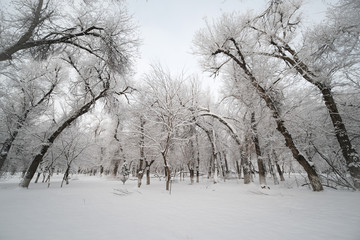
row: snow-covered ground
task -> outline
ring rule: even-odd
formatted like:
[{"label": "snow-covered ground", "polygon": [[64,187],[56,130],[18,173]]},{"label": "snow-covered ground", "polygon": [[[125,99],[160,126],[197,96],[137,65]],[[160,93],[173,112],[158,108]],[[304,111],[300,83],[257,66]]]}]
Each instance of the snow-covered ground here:
[{"label": "snow-covered ground", "polygon": [[354,192],[328,189],[319,193],[310,191],[307,187],[300,188],[296,186],[294,177],[287,179],[286,183],[266,190],[259,188],[256,184],[244,185],[241,181],[233,180],[214,185],[210,180],[201,179],[201,183],[192,185],[187,182],[173,182],[171,194],[164,190],[166,183],[154,177],[150,186],[143,185],[139,190],[136,186],[136,181],[129,179],[124,186],[120,181],[102,177],[74,176],[69,185],[60,188],[60,176],[54,178],[50,188],[45,183],[31,184],[29,189],[18,188],[19,177],[0,180],[0,240],[7,240],[65,240],[87,240],[158,239],[221,239],[304,240],[333,240],[360,240],[360,192]]}]

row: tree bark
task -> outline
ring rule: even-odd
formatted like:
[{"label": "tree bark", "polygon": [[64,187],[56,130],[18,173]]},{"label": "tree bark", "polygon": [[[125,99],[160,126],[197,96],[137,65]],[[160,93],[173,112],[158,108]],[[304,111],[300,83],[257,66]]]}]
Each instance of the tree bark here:
[{"label": "tree bark", "polygon": [[236,159],[236,168],[238,176],[238,179],[241,179],[241,169],[239,163],[238,159],[237,161]]},{"label": "tree bark", "polygon": [[259,142],[257,131],[257,128],[255,118],[255,112],[252,112],[251,115],[251,121],[252,135],[252,139],[255,146],[255,150],[257,157],[258,168],[259,174],[259,182],[261,186],[266,186],[265,168],[264,165],[263,159],[260,147]]},{"label": "tree bark", "polygon": [[280,177],[280,181],[285,181],[284,174],[283,176],[283,171],[281,169],[280,165],[278,163],[278,158],[276,153],[274,149],[272,152],[272,153],[274,157],[275,161],[275,163],[278,173]]},{"label": "tree bark", "polygon": [[142,183],[142,179],[144,174],[143,164],[145,160],[145,154],[144,149],[145,139],[144,130],[145,120],[141,115],[140,120],[140,139],[139,143],[140,147],[140,156],[139,165],[137,173],[138,181],[138,188],[140,188]]},{"label": "tree bark", "polygon": [[37,183],[41,175],[41,172],[38,172],[37,176],[34,183]]},{"label": "tree bark", "polygon": [[285,125],[275,104],[264,88],[260,85],[256,78],[252,73],[245,61],[245,58],[240,50],[239,46],[234,39],[230,38],[229,41],[231,41],[236,49],[239,58],[236,57],[227,50],[219,49],[212,54],[214,55],[223,54],[231,58],[244,72],[250,82],[257,91],[259,95],[265,102],[268,108],[272,111],[272,115],[276,123],[277,127],[276,129],[281,133],[285,140],[285,144],[289,149],[291,151],[292,155],[303,168],[306,172],[310,181],[311,186],[314,191],[322,191],[323,189],[319,176],[306,159],[299,151],[296,146],[291,135],[288,131]]},{"label": "tree bark", "polygon": [[359,155],[355,149],[354,149],[348,136],[346,128],[344,124],[341,116],[337,108],[337,106],[332,94],[331,89],[328,87],[319,86],[318,88],[320,89],[326,106],[329,112],[334,128],[336,137],[341,149],[343,155],[345,159],[349,173],[353,180],[355,188],[360,191],[360,159]]},{"label": "tree bark", "polygon": [[274,169],[272,160],[269,154],[268,155],[268,160],[269,166],[269,170],[273,178],[274,184],[274,185],[278,185],[279,183],[279,181],[275,172]]},{"label": "tree bark", "polygon": [[146,174],[147,180],[146,184],[149,185],[150,185],[150,168],[152,164],[153,164],[155,160],[151,160],[150,163],[147,161],[146,162],[146,168],[145,166],[146,170]]}]

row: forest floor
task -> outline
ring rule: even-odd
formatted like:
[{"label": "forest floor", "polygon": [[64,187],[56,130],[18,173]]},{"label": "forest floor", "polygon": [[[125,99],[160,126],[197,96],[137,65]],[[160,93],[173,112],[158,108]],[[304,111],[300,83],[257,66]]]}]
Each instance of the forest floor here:
[{"label": "forest floor", "polygon": [[61,176],[55,176],[49,189],[46,183],[32,183],[28,189],[18,188],[19,177],[0,179],[0,240],[73,240],[154,239],[207,239],[225,239],[308,240],[360,240],[360,192],[326,189],[322,192],[313,192],[306,187],[298,187],[298,178],[292,176],[280,185],[274,186],[270,184],[270,189],[262,189],[254,183],[247,185],[238,180],[230,180],[213,184],[211,180],[201,178],[201,182],[190,185],[188,179],[184,181],[175,180],[172,186],[171,193],[165,190],[165,181],[153,177],[151,185],[144,185],[138,189],[136,179],[129,179],[124,186],[120,181],[106,177],[74,175],[69,184],[60,188]]}]

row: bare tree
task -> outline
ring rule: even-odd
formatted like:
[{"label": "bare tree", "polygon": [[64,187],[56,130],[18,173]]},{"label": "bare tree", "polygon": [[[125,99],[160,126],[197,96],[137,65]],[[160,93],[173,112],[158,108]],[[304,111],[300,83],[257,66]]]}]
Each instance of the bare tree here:
[{"label": "bare tree", "polygon": [[287,129],[274,101],[264,86],[266,80],[265,76],[271,79],[270,68],[268,74],[263,74],[265,70],[265,64],[262,68],[263,72],[256,72],[259,63],[264,64],[264,61],[259,57],[256,58],[252,53],[256,47],[256,42],[251,41],[255,37],[249,34],[248,25],[248,19],[244,18],[235,18],[226,15],[212,25],[208,25],[207,28],[197,34],[196,39],[197,53],[201,55],[208,62],[204,62],[205,69],[217,74],[226,64],[231,62],[236,66],[240,79],[251,84],[257,92],[259,97],[264,101],[271,112],[277,126],[277,130],[283,135],[286,144],[293,156],[308,174],[309,179],[314,191],[319,191],[324,190],[318,175],[315,170],[309,162],[300,152],[294,142],[292,136]]},{"label": "bare tree", "polygon": [[[89,53],[105,62],[113,69],[120,71],[126,70],[130,66],[128,63],[129,59],[128,54],[132,52],[136,46],[137,38],[131,37],[134,33],[134,27],[129,23],[130,18],[122,4],[115,1],[109,2],[83,1],[68,1],[73,6],[67,9],[66,4],[50,0],[44,0],[30,1],[22,0],[13,2],[14,6],[2,15],[2,32],[0,36],[0,61],[13,60],[17,58],[23,59],[25,54],[29,53],[37,59],[43,59],[52,54],[64,51],[75,51],[79,50]],[[105,10],[108,14],[102,14]],[[104,9],[106,5],[109,9]],[[122,41],[122,45],[117,43]]]},{"label": "bare tree", "polygon": [[59,140],[61,141],[61,146],[64,158],[66,163],[65,167],[66,167],[61,184],[61,188],[62,187],[64,182],[69,185],[69,177],[71,169],[73,166],[74,161],[85,151],[88,146],[87,142],[78,135],[74,135],[74,132],[73,134],[69,128],[69,132],[68,130],[66,136],[67,140],[66,138],[65,140],[63,135],[63,139]]},{"label": "bare tree", "polygon": [[253,34],[257,36],[257,41],[263,45],[257,50],[258,54],[274,58],[281,59],[286,65],[296,70],[299,75],[305,80],[317,88],[320,92],[331,119],[335,135],[356,188],[360,190],[360,158],[358,153],[352,144],[340,110],[334,96],[333,85],[339,80],[335,78],[345,79],[347,78],[342,76],[345,70],[347,72],[351,69],[358,69],[360,56],[359,45],[359,22],[358,13],[360,6],[357,1],[349,0],[344,0],[337,6],[332,8],[331,13],[328,15],[326,24],[319,24],[312,32],[308,33],[301,48],[297,49],[295,41],[296,33],[301,31],[300,25],[301,21],[299,10],[301,6],[301,1],[271,1],[269,6],[264,13],[248,21],[248,28],[254,30]]},{"label": "bare tree", "polygon": [[[29,64],[27,65],[23,65],[22,71],[18,71],[17,74],[8,75],[9,79],[3,84],[10,84],[4,87],[6,99],[4,98],[0,106],[3,112],[6,116],[7,121],[2,122],[7,124],[8,134],[1,148],[0,161],[0,172],[8,156],[12,146],[23,126],[29,122],[29,118],[32,119],[42,114],[50,104],[50,100],[57,86],[61,80],[61,68],[59,64],[54,66],[48,65],[43,66],[40,64]],[[10,87],[13,89],[5,91]],[[36,68],[36,72],[32,70]]]},{"label": "bare tree", "polygon": [[170,190],[170,186],[172,170],[171,162],[175,163],[176,159],[170,161],[169,156],[175,153],[176,146],[185,143],[187,138],[183,133],[186,128],[191,125],[191,110],[192,96],[188,94],[186,87],[186,81],[189,79],[183,75],[175,77],[165,70],[160,66],[153,66],[152,71],[145,76],[145,87],[140,91],[141,95],[138,102],[142,105],[143,117],[146,122],[146,129],[145,133],[139,133],[152,142],[152,148],[157,149],[161,156],[164,168],[166,181],[166,190]]},{"label": "bare tree", "polygon": [[76,121],[80,117],[89,111],[93,107],[96,102],[110,94],[125,95],[132,91],[128,86],[121,90],[117,91],[115,90],[119,88],[116,84],[116,76],[112,73],[109,70],[106,66],[100,64],[92,67],[90,72],[87,67],[83,69],[79,68],[70,56],[68,62],[76,71],[78,74],[78,80],[75,84],[76,88],[72,89],[78,98],[72,111],[65,116],[56,124],[50,129],[49,133],[46,137],[44,143],[39,150],[39,152],[33,159],[21,184],[22,187],[28,187],[40,163],[43,159],[45,155],[54,142],[66,128]]}]

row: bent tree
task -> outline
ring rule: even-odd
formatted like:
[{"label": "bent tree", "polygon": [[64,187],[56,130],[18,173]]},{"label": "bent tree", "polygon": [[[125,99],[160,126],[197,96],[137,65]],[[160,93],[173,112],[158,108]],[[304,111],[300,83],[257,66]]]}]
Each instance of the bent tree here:
[{"label": "bent tree", "polygon": [[[247,143],[242,144],[242,143],[239,136],[236,132],[234,128],[223,118],[220,116],[210,112],[205,112],[203,111],[199,113],[199,117],[207,117],[205,116],[211,117],[218,120],[220,123],[228,129],[231,136],[238,146],[240,151],[241,163],[243,171],[244,177],[244,184],[248,184],[251,182],[251,178],[250,163],[246,153],[246,147]],[[216,146],[214,142],[214,137],[210,136],[213,135],[207,129],[202,126],[198,124],[197,126],[199,127],[204,131],[205,131],[212,146],[214,158],[216,162],[217,159],[219,154],[220,153],[216,151]],[[265,180],[265,175],[260,177],[261,180],[263,178],[264,181],[260,181],[261,184],[263,184]]]},{"label": "bent tree", "polygon": [[336,81],[341,81],[341,73],[345,69],[349,70],[358,68],[359,56],[359,41],[360,33],[358,27],[360,23],[358,16],[360,7],[356,0],[344,0],[338,5],[332,8],[328,15],[326,24],[323,23],[307,33],[307,37],[304,40],[304,45],[298,50],[292,42],[298,31],[300,34],[300,12],[301,2],[291,1],[271,1],[268,9],[261,15],[253,18],[249,23],[248,28],[254,31],[252,34],[257,36],[256,41],[261,42],[264,47],[256,53],[272,58],[280,59],[288,66],[294,69],[305,80],[317,88],[320,92],[324,103],[327,109],[334,129],[334,133],[341,150],[343,156],[346,162],[347,168],[354,183],[354,187],[360,190],[360,156],[352,144],[341,113],[338,108],[332,87],[333,78],[340,78]]},{"label": "bent tree", "polygon": [[198,54],[203,57],[206,62],[204,66],[206,70],[210,71],[216,74],[228,63],[232,63],[237,67],[237,71],[243,81],[248,81],[254,88],[260,97],[265,103],[272,113],[272,116],[276,123],[277,129],[283,136],[286,144],[293,156],[306,172],[310,181],[310,183],[314,191],[322,191],[323,187],[316,171],[306,158],[301,154],[285,124],[275,103],[266,89],[261,84],[266,80],[261,78],[263,74],[258,74],[253,70],[257,63],[261,63],[261,59],[255,57],[252,53],[256,47],[248,33],[247,22],[243,23],[236,22],[231,16],[225,16],[211,26],[209,25],[202,31],[198,32],[195,42]]},{"label": "bent tree", "polygon": [[[115,82],[114,75],[109,72],[104,67],[101,69],[94,66],[93,71],[89,71],[96,73],[92,76],[80,76],[77,85],[82,84],[87,91],[81,95],[77,95],[86,100],[84,101],[79,100],[77,108],[73,109],[72,113],[66,116],[58,125],[53,128],[43,144],[41,146],[38,152],[34,157],[20,185],[22,187],[27,188],[29,185],[39,165],[42,161],[45,155],[53,144],[54,142],[66,128],[76,121],[79,118],[86,113],[94,106],[96,102],[105,97],[109,94],[116,94],[110,92],[114,86]],[[132,88],[126,87],[121,91],[115,93],[118,95],[124,95],[130,92]],[[88,82],[91,77],[97,89],[90,88],[90,83]],[[75,64],[69,59],[69,63],[71,64],[76,68]],[[88,72],[88,69],[84,70]]]}]

